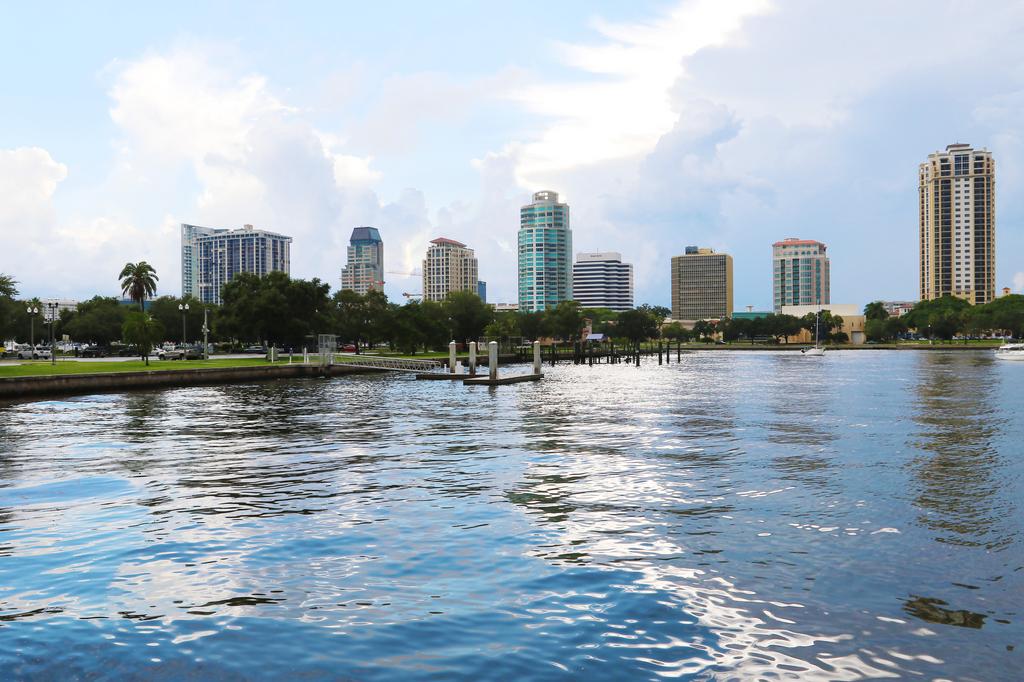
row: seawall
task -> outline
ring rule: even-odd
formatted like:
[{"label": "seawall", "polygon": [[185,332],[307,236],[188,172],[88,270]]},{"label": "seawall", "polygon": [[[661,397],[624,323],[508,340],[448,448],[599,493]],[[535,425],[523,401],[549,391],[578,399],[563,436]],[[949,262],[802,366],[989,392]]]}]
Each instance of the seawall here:
[{"label": "seawall", "polygon": [[239,383],[287,378],[313,377],[375,372],[380,370],[335,366],[324,369],[313,365],[287,364],[274,366],[236,367],[143,371],[0,378],[0,400],[7,400],[40,396],[90,393],[119,390],[185,386],[225,383]]}]

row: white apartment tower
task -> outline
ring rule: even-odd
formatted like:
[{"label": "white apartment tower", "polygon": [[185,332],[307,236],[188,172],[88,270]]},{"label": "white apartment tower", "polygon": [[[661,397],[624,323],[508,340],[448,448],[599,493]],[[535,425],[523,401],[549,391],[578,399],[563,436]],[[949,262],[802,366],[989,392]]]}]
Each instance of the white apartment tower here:
[{"label": "white apartment tower", "polygon": [[606,308],[616,311],[633,309],[634,280],[632,264],[622,262],[621,254],[614,252],[598,252],[596,253],[577,253],[572,273],[572,298],[584,308]]},{"label": "white apartment tower", "polygon": [[472,249],[467,248],[465,244],[448,238],[440,237],[431,241],[423,263],[423,300],[442,301],[453,291],[470,291],[478,294],[478,262]]},{"label": "white apartment tower", "polygon": [[984,304],[996,298],[995,275],[995,191],[994,160],[987,150],[975,150],[968,144],[950,144],[945,151],[930,154],[927,161],[919,165],[919,219],[920,299],[929,300],[946,295],[961,297],[974,304]]},{"label": "white apartment tower", "polygon": [[291,237],[263,230],[254,229],[252,225],[246,225],[241,229],[221,229],[181,224],[182,268],[182,297],[192,296],[206,303],[221,304],[221,287],[233,279],[237,273],[251,273],[262,277],[273,271],[290,272],[290,253]]}]

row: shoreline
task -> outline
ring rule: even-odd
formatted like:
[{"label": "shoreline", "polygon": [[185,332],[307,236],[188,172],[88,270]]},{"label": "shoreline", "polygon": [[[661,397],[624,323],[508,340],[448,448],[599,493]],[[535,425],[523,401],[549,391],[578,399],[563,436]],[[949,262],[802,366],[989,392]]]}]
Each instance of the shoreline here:
[{"label": "shoreline", "polygon": [[118,372],[102,372],[82,374],[38,375],[0,378],[0,401],[15,401],[26,398],[96,393],[129,389],[141,389],[265,381],[286,378],[318,377],[380,372],[381,370],[334,365],[324,368],[314,365],[291,364],[275,366],[200,368]]},{"label": "shoreline", "polygon": [[[233,367],[221,367],[57,374],[0,377],[0,401],[13,401],[51,396],[97,393],[109,391],[264,381],[286,378],[319,377],[382,372],[388,370],[348,366],[339,363],[323,369],[317,365],[286,364]],[[906,344],[856,345],[826,346],[828,351],[957,351],[992,352],[996,347],[949,344],[928,345]],[[803,344],[755,345],[710,345],[704,346],[681,346],[677,351],[688,353],[703,351],[748,352],[752,351],[789,352],[796,353],[809,346]],[[642,355],[649,358],[658,357],[658,350],[643,350]],[[558,363],[572,363],[572,357],[559,354]],[[678,349],[666,348],[663,352],[670,355]]]}]

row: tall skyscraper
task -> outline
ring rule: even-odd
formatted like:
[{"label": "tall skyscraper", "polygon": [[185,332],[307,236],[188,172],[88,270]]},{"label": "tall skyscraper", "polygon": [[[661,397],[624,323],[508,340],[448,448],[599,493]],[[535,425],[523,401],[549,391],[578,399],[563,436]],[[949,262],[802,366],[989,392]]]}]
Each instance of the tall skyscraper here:
[{"label": "tall skyscraper", "polygon": [[613,252],[601,253],[578,253],[573,267],[572,282],[572,298],[584,308],[608,308],[617,312],[633,308],[633,265],[622,262],[621,254]]},{"label": "tall skyscraper", "polygon": [[812,305],[830,304],[830,261],[826,254],[827,246],[819,241],[788,238],[773,244],[773,293],[774,311],[778,314],[783,306]]},{"label": "tall skyscraper", "polygon": [[221,229],[182,224],[182,295],[194,297],[206,303],[221,304],[221,286],[233,279],[236,274],[245,272],[263,276],[273,271],[290,272],[290,253],[291,237],[267,231],[254,229],[252,225],[246,225],[241,229]]},{"label": "tall skyscraper", "polygon": [[713,249],[687,246],[683,255],[673,257],[671,262],[672,318],[678,320],[694,321],[720,319],[731,316],[733,311],[733,264],[731,255],[715,253]]},{"label": "tall skyscraper", "polygon": [[572,238],[570,224],[569,205],[558,202],[558,193],[551,191],[541,191],[533,194],[533,203],[521,207],[521,221],[518,236],[518,266],[519,310],[525,312],[543,311],[571,298],[572,294]]},{"label": "tall skyscraper", "polygon": [[969,144],[950,144],[945,152],[933,152],[919,168],[920,299],[928,300],[951,294],[975,304],[987,303],[996,297],[995,274],[995,165],[991,153],[986,150],[974,150]]},{"label": "tall skyscraper", "polygon": [[365,295],[371,289],[382,290],[384,283],[383,242],[377,228],[364,226],[354,228],[347,251],[347,261],[341,272],[341,290],[352,290],[361,295]]},{"label": "tall skyscraper", "polygon": [[451,291],[470,291],[478,294],[478,263],[473,250],[468,248],[462,243],[442,236],[431,241],[423,265],[423,300],[443,301]]}]

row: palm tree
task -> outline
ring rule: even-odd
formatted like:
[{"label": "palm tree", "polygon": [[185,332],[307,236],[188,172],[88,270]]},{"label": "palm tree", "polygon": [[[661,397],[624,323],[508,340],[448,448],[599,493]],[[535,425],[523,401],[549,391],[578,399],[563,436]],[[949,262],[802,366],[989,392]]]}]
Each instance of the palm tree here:
[{"label": "palm tree", "polygon": [[138,301],[140,305],[140,310],[144,311],[144,299],[153,296],[156,291],[156,283],[159,279],[154,269],[145,260],[137,263],[126,263],[119,276],[123,294],[129,295],[132,301]]},{"label": "palm tree", "polygon": [[4,274],[0,274],[0,297],[4,297],[12,299],[18,295],[17,283],[11,276]]}]

